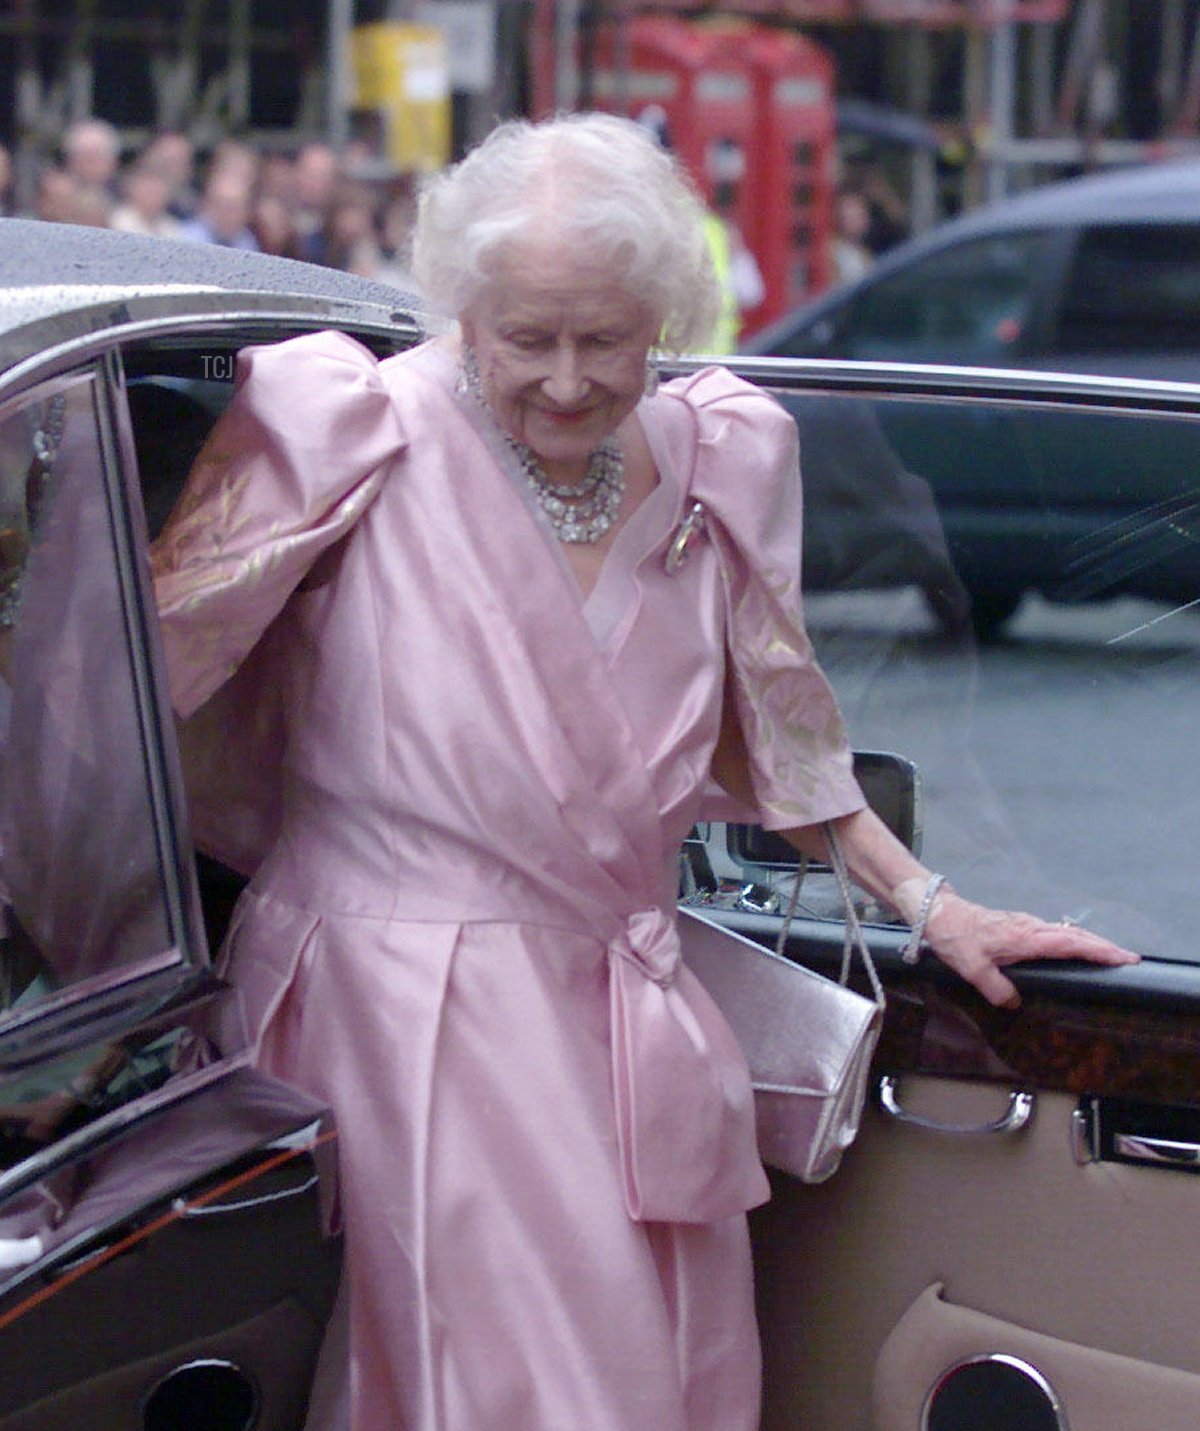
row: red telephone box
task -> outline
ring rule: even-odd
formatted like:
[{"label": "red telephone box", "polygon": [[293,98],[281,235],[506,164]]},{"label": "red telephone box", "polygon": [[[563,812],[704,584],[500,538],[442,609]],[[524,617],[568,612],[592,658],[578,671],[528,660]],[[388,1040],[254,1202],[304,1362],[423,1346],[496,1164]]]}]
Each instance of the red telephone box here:
[{"label": "red telephone box", "polygon": [[625,22],[622,32],[609,25],[599,38],[593,86],[595,107],[637,118],[651,105],[664,113],[668,144],[693,179],[708,206],[745,231],[753,218],[747,178],[758,141],[753,80],[745,62],[741,40],[748,27],[713,27],[668,16],[639,15]]},{"label": "red telephone box", "polygon": [[857,18],[858,0],[721,0],[720,9],[722,13],[742,13],[760,19],[773,19],[796,23],[849,23]]},{"label": "red telephone box", "polygon": [[596,107],[637,117],[652,105],[661,108],[672,149],[689,172],[709,207],[735,227],[759,264],[766,292],[763,302],[748,317],[742,332],[751,331],[830,282],[836,125],[833,64],[822,48],[796,34],[737,19],[690,21],[664,16],[637,16],[601,35],[593,84]]},{"label": "red telephone box", "polygon": [[832,59],[822,48],[795,32],[754,27],[746,40],[745,55],[752,74],[759,124],[750,187],[751,226],[743,231],[762,272],[766,293],[763,303],[746,317],[745,331],[753,331],[829,285],[833,277],[832,249],[836,174],[835,74]]}]

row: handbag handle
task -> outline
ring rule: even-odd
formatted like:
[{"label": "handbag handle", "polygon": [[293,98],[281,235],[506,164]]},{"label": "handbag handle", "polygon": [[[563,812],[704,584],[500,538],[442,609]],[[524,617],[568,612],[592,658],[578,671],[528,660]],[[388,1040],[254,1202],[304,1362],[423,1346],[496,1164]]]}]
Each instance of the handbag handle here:
[{"label": "handbag handle", "polygon": [[[853,900],[848,871],[840,841],[831,822],[825,822],[822,827],[828,848],[829,862],[837,879],[844,906],[844,924],[843,955],[839,978],[840,985],[847,986],[854,952],[857,951],[867,972],[875,1002],[882,1009],[886,1005],[885,994],[863,932]],[[781,957],[786,957],[785,948],[792,921],[798,904],[799,894],[806,866],[802,864],[797,874],[783,924],[776,942],[775,953]]]}]

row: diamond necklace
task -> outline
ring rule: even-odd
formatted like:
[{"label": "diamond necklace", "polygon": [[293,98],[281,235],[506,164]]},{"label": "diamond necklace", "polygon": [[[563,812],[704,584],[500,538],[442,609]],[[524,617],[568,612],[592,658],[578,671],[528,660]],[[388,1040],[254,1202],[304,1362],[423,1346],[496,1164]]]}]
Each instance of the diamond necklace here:
[{"label": "diamond necklace", "polygon": [[[590,454],[585,475],[579,483],[553,483],[545,473],[532,449],[517,440],[497,425],[517,460],[533,495],[558,540],[565,543],[595,544],[612,528],[618,514],[625,488],[624,459],[619,443],[612,437],[606,439]],[[472,349],[464,348],[461,366],[466,389],[495,422],[483,392],[477,362]]]}]

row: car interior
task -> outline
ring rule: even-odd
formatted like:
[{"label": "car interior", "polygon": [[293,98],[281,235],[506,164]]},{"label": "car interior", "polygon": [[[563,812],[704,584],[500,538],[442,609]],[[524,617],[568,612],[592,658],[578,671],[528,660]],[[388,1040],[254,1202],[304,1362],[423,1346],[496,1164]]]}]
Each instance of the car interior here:
[{"label": "car interior", "polygon": [[[967,470],[999,432],[1049,458],[1034,474],[1040,525],[1017,538],[1067,572],[1085,551],[1062,475],[1083,434],[1142,463],[1126,467],[1137,498],[1120,516],[1101,509],[1089,540],[1137,552],[1137,565],[1195,571],[1190,506],[1162,506],[1200,422],[1200,396],[1120,392],[1090,401],[1052,387],[1007,393],[960,378],[932,391],[892,374],[876,393],[861,373],[747,367],[797,415],[815,545],[839,555],[835,578],[806,585],[809,634],[843,707],[868,797],[905,841],[973,898],[1081,922],[1143,952],[1143,965],[1111,975],[1069,963],[1019,970],[1020,1011],[993,1010],[929,956],[910,968],[899,956],[906,930],[863,895],[861,908],[889,1004],[863,1127],[835,1176],[817,1185],[772,1172],[773,1199],[752,1216],[766,1392],[764,1431],[1191,1431],[1200,1421],[1200,1362],[1190,1250],[1200,1199],[1200,978],[1191,913],[1200,807],[1187,796],[1200,628],[1188,602],[1097,587],[1063,600],[1031,586],[987,642],[965,622],[939,621],[927,589],[939,572],[960,580],[974,528],[954,528],[906,434],[936,423],[936,451],[947,470]],[[190,847],[173,722],[165,704],[143,559],[232,385],[234,349],[287,330],[234,334],[221,328],[141,339],[0,409],[0,521],[32,546],[18,617],[0,636],[7,701],[0,827],[6,921],[0,941],[0,1333],[6,1340],[0,1430],[299,1431],[317,1347],[338,1285],[333,1128],[314,1100],[261,1078],[238,1050],[214,1048],[208,1030],[226,995],[210,970],[243,879]],[[843,939],[833,880],[754,826],[698,825],[684,851],[681,896],[688,908],[770,946],[794,882],[803,880],[787,954],[827,974],[838,967]],[[28,481],[59,394],[65,397],[52,477],[31,514]],[[853,517],[876,504],[884,516],[859,547]],[[936,565],[890,568],[880,557],[895,549]],[[384,354],[390,339],[365,326],[361,336]]]}]

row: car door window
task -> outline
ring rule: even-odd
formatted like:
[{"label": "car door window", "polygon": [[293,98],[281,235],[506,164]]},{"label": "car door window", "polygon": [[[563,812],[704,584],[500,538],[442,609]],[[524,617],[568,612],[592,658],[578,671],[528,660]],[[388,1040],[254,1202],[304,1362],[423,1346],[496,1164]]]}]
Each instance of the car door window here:
[{"label": "car door window", "polygon": [[839,314],[830,354],[846,358],[1002,364],[1009,362],[1028,344],[1032,324],[1036,321],[1035,299],[1050,238],[1044,233],[1014,233],[970,239],[927,256],[864,287]]},{"label": "car door window", "polygon": [[[923,858],[985,904],[1072,918],[1152,957],[1193,961],[1200,958],[1191,929],[1192,850],[1200,843],[1200,808],[1183,793],[1197,717],[1196,676],[1200,655],[1200,418],[1196,412],[1152,413],[1020,397],[867,397],[860,391],[830,392],[827,370],[817,392],[776,391],[799,423],[804,485],[805,614],[818,657],[834,685],[856,748],[897,752],[916,760],[925,780]],[[981,451],[980,421],[1008,439]]]},{"label": "car door window", "polygon": [[131,637],[129,578],[122,578],[104,429],[98,417],[103,395],[95,372],[48,384],[0,409],[0,907],[0,1033],[69,993],[98,988],[140,961],[178,959],[163,879],[144,714],[140,707]]},{"label": "car door window", "polygon": [[[822,363],[769,379],[798,422],[804,491],[805,612],[809,633],[859,749],[897,751],[916,760],[922,776],[922,859],[970,899],[1079,923],[1142,952],[1142,965],[1118,970],[1051,964],[1013,968],[1024,1002],[1017,1012],[989,1007],[930,955],[906,969],[886,906],[861,896],[890,1005],[876,1065],[878,1099],[837,1176],[817,1189],[776,1177],[771,1202],[752,1217],[766,1376],[764,1427],[935,1426],[958,1399],[939,1390],[978,1355],[1018,1357],[1063,1406],[1063,1424],[1195,1427],[1200,1390],[1187,1245],[1198,1211],[1200,960],[1193,911],[1200,804],[1191,797],[1200,662],[1200,392],[1023,374],[990,377],[848,370]],[[787,950],[804,963],[836,973],[842,945],[836,882],[808,870]],[[717,917],[767,944],[780,931],[759,883],[786,909],[793,877],[743,866],[714,891]],[[1030,1425],[1029,1387],[977,1386],[955,1425]],[[979,599],[1013,598],[982,641],[968,619]],[[1037,1113],[1021,1132],[1005,1127],[1018,1099],[1033,1097]],[[984,449],[979,419],[985,412],[1011,440]],[[847,1337],[854,1343],[855,1375],[845,1376]],[[1173,1412],[1163,1415],[1167,1385],[1177,1389]]]},{"label": "car door window", "polygon": [[1176,352],[1197,353],[1200,330],[1200,228],[1193,224],[1132,224],[1091,227],[1082,234],[1061,302],[1050,351],[1059,354]]}]

